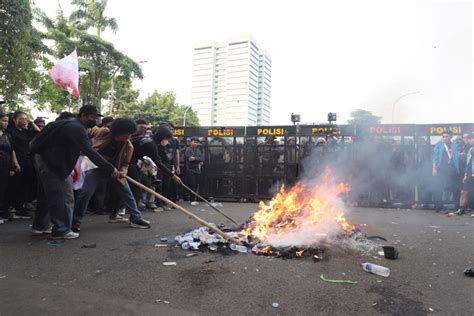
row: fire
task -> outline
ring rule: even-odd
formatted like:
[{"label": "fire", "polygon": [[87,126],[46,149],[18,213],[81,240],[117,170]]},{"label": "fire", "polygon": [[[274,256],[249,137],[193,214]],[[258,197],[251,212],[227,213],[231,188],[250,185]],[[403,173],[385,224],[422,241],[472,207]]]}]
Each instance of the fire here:
[{"label": "fire", "polygon": [[301,257],[303,255],[304,251],[305,250],[298,250],[297,252],[296,250],[296,255],[297,257]]},{"label": "fire", "polygon": [[350,191],[349,186],[343,182],[335,182],[329,168],[327,169],[321,179],[315,186],[300,182],[288,190],[283,186],[277,195],[269,203],[260,202],[258,211],[252,216],[251,221],[241,233],[242,235],[276,247],[297,246],[310,246],[322,239],[343,232],[350,232],[356,229],[354,225],[350,224],[344,216],[344,205],[338,198],[339,194]]}]

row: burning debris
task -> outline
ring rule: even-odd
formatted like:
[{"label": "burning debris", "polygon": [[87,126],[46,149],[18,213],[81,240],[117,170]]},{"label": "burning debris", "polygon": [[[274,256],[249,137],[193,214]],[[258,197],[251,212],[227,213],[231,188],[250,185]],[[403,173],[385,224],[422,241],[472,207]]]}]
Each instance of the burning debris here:
[{"label": "burning debris", "polygon": [[202,227],[183,235],[176,236],[175,241],[184,249],[196,250],[206,248],[213,251],[225,248],[246,253],[249,248],[254,255],[273,256],[284,258],[293,258],[310,257],[316,262],[322,260],[325,248],[334,243],[341,245],[350,240],[368,242],[357,227],[349,223],[344,215],[345,207],[338,195],[350,191],[349,185],[334,180],[328,168],[320,181],[314,185],[300,182],[288,190],[282,187],[279,193],[268,203],[260,202],[258,211],[238,230],[222,229],[230,236],[241,242],[244,246],[232,244],[228,245],[227,241],[219,235],[209,231],[208,227]]}]

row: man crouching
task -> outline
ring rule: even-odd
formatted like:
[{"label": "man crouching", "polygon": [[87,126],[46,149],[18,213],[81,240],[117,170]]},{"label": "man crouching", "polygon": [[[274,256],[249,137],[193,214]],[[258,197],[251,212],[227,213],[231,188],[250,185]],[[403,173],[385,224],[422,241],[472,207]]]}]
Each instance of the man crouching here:
[{"label": "man crouching", "polygon": [[[76,199],[74,210],[73,223],[72,227],[74,232],[78,233],[80,230],[81,221],[91,199],[98,187],[107,185],[115,195],[130,212],[130,226],[136,228],[150,228],[150,222],[143,218],[128,184],[124,178],[127,173],[129,164],[133,154],[133,146],[130,141],[131,135],[136,132],[137,126],[133,120],[121,118],[114,121],[110,128],[94,128],[91,133],[96,139],[93,146],[101,156],[114,165],[120,172],[122,176],[121,179],[112,179],[100,169],[93,169],[86,171],[83,186]],[[109,222],[126,222],[126,219],[116,214],[112,214]]]}]

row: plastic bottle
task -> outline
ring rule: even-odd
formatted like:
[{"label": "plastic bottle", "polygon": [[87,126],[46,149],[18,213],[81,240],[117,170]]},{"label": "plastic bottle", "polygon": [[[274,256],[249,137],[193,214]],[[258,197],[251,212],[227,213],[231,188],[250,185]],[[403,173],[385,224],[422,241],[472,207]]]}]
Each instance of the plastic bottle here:
[{"label": "plastic bottle", "polygon": [[247,253],[247,248],[244,246],[233,244],[230,245],[230,249],[231,249],[235,251],[238,251],[242,253]]},{"label": "plastic bottle", "polygon": [[390,274],[390,269],[382,266],[365,262],[367,263],[362,263],[361,266],[364,271],[378,275],[385,277],[388,277]]}]

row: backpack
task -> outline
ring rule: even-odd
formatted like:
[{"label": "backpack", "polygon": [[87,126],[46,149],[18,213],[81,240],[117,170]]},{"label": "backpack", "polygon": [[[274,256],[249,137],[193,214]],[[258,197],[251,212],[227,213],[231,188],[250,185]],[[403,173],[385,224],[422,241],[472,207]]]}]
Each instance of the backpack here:
[{"label": "backpack", "polygon": [[46,148],[50,145],[51,140],[54,138],[64,125],[68,123],[74,121],[70,119],[68,120],[61,120],[53,122],[45,126],[45,128],[34,137],[29,144],[30,152],[32,154],[40,153]]}]

